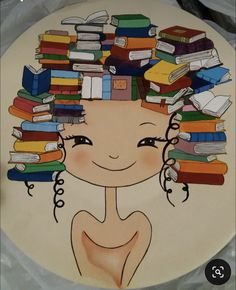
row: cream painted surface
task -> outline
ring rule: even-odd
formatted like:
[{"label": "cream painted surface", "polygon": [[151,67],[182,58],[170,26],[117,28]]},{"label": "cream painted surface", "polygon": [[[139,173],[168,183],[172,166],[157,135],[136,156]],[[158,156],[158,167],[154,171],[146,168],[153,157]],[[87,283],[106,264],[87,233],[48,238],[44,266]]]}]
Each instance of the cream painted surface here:
[{"label": "cream painted surface", "polygon": [[[23,66],[27,64],[40,67],[34,59],[34,52],[38,42],[37,35],[49,29],[61,29],[60,20],[69,16],[76,15],[84,17],[97,10],[107,9],[109,15],[127,13],[141,13],[150,17],[153,23],[159,25],[159,30],[175,24],[205,30],[209,38],[213,40],[225,67],[230,67],[233,81],[214,88],[216,94],[231,94],[234,103],[224,116],[227,133],[227,154],[220,159],[228,163],[229,169],[223,186],[190,185],[190,199],[182,205],[183,194],[177,185],[173,187],[174,191],[172,198],[176,203],[176,207],[172,209],[160,187],[156,176],[140,184],[118,190],[118,200],[119,212],[122,218],[137,210],[143,211],[148,217],[152,224],[153,230],[152,241],[148,252],[130,284],[130,288],[147,286],[164,282],[184,274],[201,265],[228,243],[235,233],[235,157],[234,153],[235,143],[235,94],[234,90],[235,86],[234,51],[224,39],[202,21],[184,12],[173,7],[163,5],[154,0],[116,1],[107,0],[97,1],[93,0],[67,7],[43,19],[19,37],[1,59],[1,165],[2,169],[1,202],[1,226],[11,240],[27,255],[47,269],[71,280],[96,286],[96,282],[89,279],[80,279],[76,267],[70,243],[70,226],[72,218],[77,212],[85,209],[101,220],[104,214],[104,189],[76,179],[67,173],[63,174],[65,181],[65,193],[63,197],[65,201],[65,207],[57,211],[59,224],[55,223],[53,217],[53,195],[52,184],[35,184],[32,199],[27,194],[23,183],[11,182],[6,179],[6,170],[12,167],[7,164],[9,157],[8,151],[12,149],[14,139],[11,135],[12,127],[20,124],[20,120],[9,115],[7,110],[21,85]],[[73,29],[66,25],[63,29],[69,29],[73,33]],[[106,26],[107,31],[114,29],[110,26]]]}]

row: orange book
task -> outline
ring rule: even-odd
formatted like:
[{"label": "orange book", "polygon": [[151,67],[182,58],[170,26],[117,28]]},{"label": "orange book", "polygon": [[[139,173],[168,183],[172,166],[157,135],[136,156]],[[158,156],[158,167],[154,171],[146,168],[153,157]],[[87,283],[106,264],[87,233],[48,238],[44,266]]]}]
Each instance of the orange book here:
[{"label": "orange book", "polygon": [[217,160],[215,160],[211,162],[202,162],[187,160],[176,160],[176,163],[174,164],[174,168],[179,171],[184,172],[199,173],[218,174],[226,174],[226,173],[228,169],[227,164],[221,161]]},{"label": "orange book", "polygon": [[16,107],[12,105],[13,106],[10,106],[8,110],[10,114],[11,114],[19,118],[32,122],[37,122],[48,121],[52,119],[52,115],[47,112],[34,113],[30,113],[17,108]]},{"label": "orange book", "polygon": [[80,104],[80,100],[56,100],[55,99],[54,104],[58,104],[73,105],[79,105]]},{"label": "orange book", "polygon": [[178,110],[182,107],[184,106],[184,104],[183,100],[177,101],[175,104],[171,105],[167,105],[162,103],[158,104],[159,103],[153,103],[147,102],[143,100],[142,101],[141,106],[147,109],[149,109],[153,111],[168,115]]},{"label": "orange book", "polygon": [[206,120],[196,121],[184,122],[180,122],[179,127],[180,125],[179,130],[182,132],[214,132],[223,131],[224,129],[224,120],[216,119],[214,120]]},{"label": "orange book", "polygon": [[69,35],[70,39],[70,43],[76,43],[77,41],[77,35]]},{"label": "orange book", "polygon": [[45,59],[39,59],[39,63],[42,64],[68,64],[71,62],[68,60],[59,60]]},{"label": "orange book", "polygon": [[32,164],[37,163],[41,163],[53,161],[58,160],[62,158],[63,154],[61,150],[54,150],[56,151],[42,152],[44,153],[32,152],[13,152],[15,151],[10,152],[10,158],[9,163],[28,163]]},{"label": "orange book", "polygon": [[123,36],[121,37],[116,37],[115,40],[114,44],[120,47],[128,49],[151,49],[156,47],[157,40],[155,39],[157,38],[132,38]]}]

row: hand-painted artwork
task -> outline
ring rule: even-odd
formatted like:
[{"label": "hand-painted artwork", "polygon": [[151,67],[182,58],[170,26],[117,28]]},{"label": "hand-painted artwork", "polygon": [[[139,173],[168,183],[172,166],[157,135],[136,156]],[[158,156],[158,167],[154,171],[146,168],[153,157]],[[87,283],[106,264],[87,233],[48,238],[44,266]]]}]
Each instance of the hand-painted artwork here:
[{"label": "hand-painted artwork", "polygon": [[63,192],[63,180],[59,175],[65,170],[76,178],[105,188],[105,211],[103,220],[97,219],[92,212],[80,211],[73,217],[71,228],[71,244],[78,270],[78,275],[89,277],[102,281],[104,287],[127,288],[146,255],[152,239],[152,226],[147,215],[139,211],[132,212],[124,219],[120,218],[117,203],[117,188],[130,186],[144,181],[156,175],[171,207],[175,206],[171,199],[171,182],[183,183],[184,202],[189,198],[190,190],[189,184],[223,185],[228,165],[218,159],[217,155],[226,153],[226,133],[222,116],[231,104],[230,95],[215,95],[211,90],[217,85],[230,81],[229,69],[223,67],[213,42],[207,38],[206,33],[193,28],[174,26],[159,31],[160,39],[156,37],[158,28],[149,18],[141,14],[111,15],[111,25],[115,26],[115,33],[106,33],[104,28],[110,18],[105,10],[90,14],[86,20],[79,17],[70,17],[62,21],[62,25],[74,25],[76,34],[71,36],[66,30],[48,30],[39,36],[39,45],[36,51],[36,58],[43,67],[37,71],[27,64],[23,69],[22,88],[17,93],[9,112],[23,120],[21,125],[13,128],[13,135],[16,139],[14,146],[14,152],[10,152],[10,162],[16,166],[8,171],[8,179],[15,181],[24,181],[31,196],[34,182],[54,182],[54,219],[58,222],[57,209],[64,207]]}]

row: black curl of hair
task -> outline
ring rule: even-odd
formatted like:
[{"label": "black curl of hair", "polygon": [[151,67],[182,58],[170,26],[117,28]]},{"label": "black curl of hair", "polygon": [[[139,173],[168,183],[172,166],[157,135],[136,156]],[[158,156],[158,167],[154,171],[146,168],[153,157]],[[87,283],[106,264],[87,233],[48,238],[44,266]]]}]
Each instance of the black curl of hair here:
[{"label": "black curl of hair", "polygon": [[[178,137],[172,137],[172,139],[169,135],[171,130],[177,130],[179,129],[179,125],[178,123],[173,121],[176,115],[174,112],[170,118],[168,126],[165,135],[165,139],[162,141],[166,142],[162,152],[162,158],[163,164],[159,174],[159,182],[161,186],[161,187],[166,194],[167,199],[172,206],[175,207],[175,205],[171,201],[169,196],[173,191],[172,189],[168,187],[168,183],[172,180],[170,176],[168,174],[169,168],[175,164],[176,160],[173,158],[167,158],[166,160],[166,153],[167,149],[170,145],[174,145],[178,143],[179,141]],[[185,193],[186,191],[186,196],[184,200],[181,202],[185,202],[189,197],[189,187],[187,183],[183,183],[184,187],[183,185],[182,189]]]}]

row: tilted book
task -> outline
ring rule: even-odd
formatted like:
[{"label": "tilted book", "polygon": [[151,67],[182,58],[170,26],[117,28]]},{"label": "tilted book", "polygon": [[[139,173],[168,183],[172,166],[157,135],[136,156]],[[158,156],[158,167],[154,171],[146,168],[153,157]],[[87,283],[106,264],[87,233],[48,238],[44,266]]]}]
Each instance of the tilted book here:
[{"label": "tilted book", "polygon": [[137,28],[146,27],[150,26],[151,23],[149,18],[141,14],[124,14],[120,15],[112,15],[111,21],[111,25],[113,25],[120,28]]},{"label": "tilted book", "polygon": [[150,49],[129,49],[124,49],[118,46],[113,46],[111,49],[111,54],[112,56],[122,60],[135,60],[150,59],[152,55],[152,50]]},{"label": "tilted book", "polygon": [[15,151],[28,152],[46,152],[51,151],[58,150],[57,142],[47,141],[30,141],[16,140],[13,146],[13,147]]},{"label": "tilted book", "polygon": [[178,110],[182,107],[184,106],[184,101],[182,100],[177,101],[177,102],[172,105],[164,104],[164,105],[162,104],[150,103],[143,100],[142,101],[141,106],[144,108],[152,110],[156,112],[157,112],[168,115],[173,113],[174,112]]},{"label": "tilted book", "polygon": [[192,85],[192,81],[191,78],[187,77],[188,76],[183,76],[183,77],[179,79],[173,83],[169,85],[166,85],[154,82],[150,82],[150,88],[155,91],[159,93],[163,94],[174,91],[184,89],[182,88],[187,88],[191,86]]},{"label": "tilted book", "polygon": [[21,127],[13,127],[13,131],[12,135],[18,139],[25,141],[58,141],[59,137],[58,133],[56,132],[30,131],[23,130]]},{"label": "tilted book", "polygon": [[8,110],[10,114],[11,114],[19,118],[32,122],[37,122],[48,121],[52,119],[52,115],[50,113],[46,112],[34,113],[30,113],[23,110],[19,109],[16,107],[12,105],[13,106],[10,106]]},{"label": "tilted book", "polygon": [[181,42],[168,39],[160,38],[158,40],[156,48],[161,51],[174,55],[181,55],[193,53],[201,51],[213,49],[214,45],[213,41],[207,38],[204,38],[199,40],[192,43],[183,43]]},{"label": "tilted book", "polygon": [[197,73],[197,77],[201,78],[210,82],[216,85],[229,81],[231,76],[229,70],[229,69],[222,67],[217,67],[213,68],[207,69],[203,69],[198,72]]},{"label": "tilted book", "polygon": [[216,119],[216,117],[204,114],[199,111],[178,111],[175,117],[175,121],[176,120],[183,122],[195,121],[202,120],[212,120]]},{"label": "tilted book", "polygon": [[185,43],[190,43],[194,42],[198,40],[206,37],[206,33],[203,31],[201,31],[196,29],[192,29],[185,27],[179,26],[175,25],[177,26],[173,26],[160,31],[159,34],[160,37],[163,38],[169,39]]},{"label": "tilted book", "polygon": [[22,82],[22,85],[26,91],[27,90],[33,96],[39,95],[48,91],[49,90],[51,74],[50,75],[50,70],[46,69],[42,69],[42,68],[38,70],[35,69],[31,66],[24,66]]},{"label": "tilted book", "polygon": [[46,171],[64,171],[66,168],[64,164],[58,161],[50,161],[52,162],[48,162],[37,164],[16,164],[15,168],[19,171],[23,173],[43,172]]},{"label": "tilted book", "polygon": [[216,117],[221,117],[230,106],[232,103],[230,100],[230,96],[225,96],[221,95],[215,96],[212,92],[208,91],[203,92],[198,94],[195,94],[189,98],[197,109],[202,111],[205,114],[210,115]]},{"label": "tilted book", "polygon": [[21,97],[15,97],[13,101],[13,105],[17,108],[25,111],[31,113],[35,113],[49,111],[50,109],[50,104],[40,104],[37,102],[32,101]]},{"label": "tilted book", "polygon": [[10,159],[9,163],[41,163],[53,161],[58,160],[62,158],[62,152],[61,150],[57,150],[55,151],[45,152],[41,153],[31,152],[10,152]]},{"label": "tilted book", "polygon": [[164,102],[166,104],[173,104],[183,96],[184,96],[187,90],[187,88],[184,88],[178,91],[174,91],[163,94],[156,93],[155,91],[151,90],[148,93],[146,97],[146,101],[152,103],[157,103],[159,104]]},{"label": "tilted book", "polygon": [[52,172],[50,171],[39,172],[27,173],[23,173],[19,171],[14,168],[8,170],[7,176],[9,180],[18,181],[40,182],[48,182],[55,181],[55,179],[58,173],[57,171]]},{"label": "tilted book", "polygon": [[59,132],[64,130],[64,128],[63,124],[61,124],[54,122],[44,122],[34,123],[26,121],[25,121],[21,123],[21,128],[26,131],[33,131],[50,132]]}]

